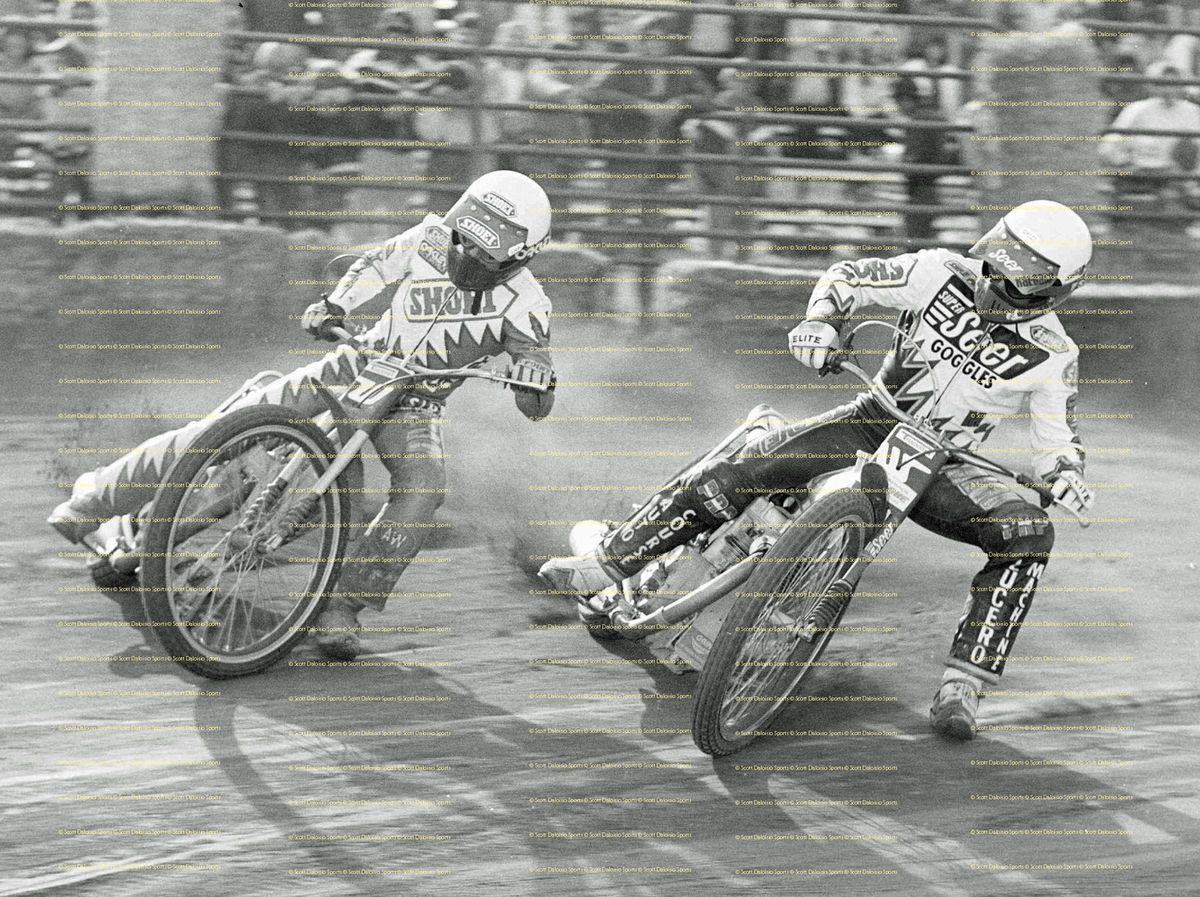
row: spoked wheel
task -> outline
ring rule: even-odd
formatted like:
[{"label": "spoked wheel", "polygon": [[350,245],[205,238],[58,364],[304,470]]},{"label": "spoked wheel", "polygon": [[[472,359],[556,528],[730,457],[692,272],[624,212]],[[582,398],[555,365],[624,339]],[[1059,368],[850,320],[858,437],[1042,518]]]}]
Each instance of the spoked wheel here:
[{"label": "spoked wheel", "polygon": [[863,550],[866,528],[875,520],[869,502],[860,491],[840,491],[816,500],[781,536],[737,595],[700,674],[693,710],[693,739],[703,753],[722,757],[742,749],[779,714],[828,643],[849,602],[850,592],[830,588]]},{"label": "spoked wheel", "polygon": [[313,424],[295,419],[295,411],[279,406],[263,405],[237,410],[218,419],[198,437],[170,471],[155,498],[146,530],[141,569],[142,597],[146,613],[167,652],[185,668],[206,678],[223,679],[259,672],[281,659],[307,634],[336,580],[349,536],[350,494],[341,477],[318,496],[312,488],[337,451],[326,435]]}]

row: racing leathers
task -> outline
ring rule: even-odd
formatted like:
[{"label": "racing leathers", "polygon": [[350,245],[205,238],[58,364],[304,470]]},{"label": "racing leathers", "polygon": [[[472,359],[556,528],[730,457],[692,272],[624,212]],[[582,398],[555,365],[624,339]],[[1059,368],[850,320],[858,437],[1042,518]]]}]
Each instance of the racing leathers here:
[{"label": "racing leathers", "polygon": [[[365,254],[343,277],[328,299],[347,314],[372,299],[387,298],[388,308],[355,347],[343,344],[319,359],[241,397],[229,410],[267,402],[293,407],[300,417],[314,416],[327,409],[310,384],[316,381],[342,394],[375,356],[404,355],[426,368],[449,369],[504,352],[513,357],[514,369],[524,365],[550,371],[549,334],[550,302],[533,275],[524,268],[504,284],[476,296],[461,294],[446,278],[446,254],[451,235],[439,216],[429,215],[419,224]],[[397,400],[392,414],[372,440],[390,476],[389,500],[355,546],[339,577],[338,592],[381,610],[398,577],[419,550],[430,529],[428,523],[445,496],[441,418],[446,397],[462,382],[434,377],[412,382]],[[110,517],[137,512],[150,500],[174,461],[214,418],[210,416],[148,440],[105,467],[79,477],[71,500],[56,510],[51,523],[75,541]],[[551,412],[553,391],[515,390],[513,395],[520,411],[536,421]]]},{"label": "racing leathers", "polygon": [[[1082,476],[1085,455],[1074,424],[1079,351],[1053,312],[1020,324],[987,323],[973,311],[972,292],[982,264],[944,249],[930,249],[889,258],[873,258],[833,265],[817,283],[807,309],[807,321],[824,321],[839,329],[864,305],[882,306],[900,311],[897,327],[911,339],[896,337],[876,379],[905,411],[929,418],[956,446],[972,449],[990,434],[997,418],[1028,416],[1035,473],[1050,480],[1067,470]],[[611,577],[632,576],[650,560],[739,514],[756,495],[800,490],[815,476],[852,464],[858,451],[873,452],[896,422],[866,391],[851,402],[814,419],[799,421],[750,443],[733,459],[709,463],[676,488],[664,489],[603,540],[598,559]],[[943,467],[910,516],[922,526],[941,535],[982,548],[988,560],[974,578],[946,665],[990,683],[997,682],[1047,563],[1055,532],[1046,513],[999,479],[965,463],[951,462]]]}]

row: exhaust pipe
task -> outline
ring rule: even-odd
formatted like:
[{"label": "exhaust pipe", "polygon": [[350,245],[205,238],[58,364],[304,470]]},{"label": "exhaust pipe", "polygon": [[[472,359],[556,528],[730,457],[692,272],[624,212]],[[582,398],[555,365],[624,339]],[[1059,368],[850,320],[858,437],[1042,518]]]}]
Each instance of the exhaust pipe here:
[{"label": "exhaust pipe", "polygon": [[754,571],[755,563],[767,552],[764,547],[682,597],[646,615],[631,616],[619,610],[613,613],[612,623],[629,638],[643,638],[655,629],[674,624],[714,603],[748,580]]}]

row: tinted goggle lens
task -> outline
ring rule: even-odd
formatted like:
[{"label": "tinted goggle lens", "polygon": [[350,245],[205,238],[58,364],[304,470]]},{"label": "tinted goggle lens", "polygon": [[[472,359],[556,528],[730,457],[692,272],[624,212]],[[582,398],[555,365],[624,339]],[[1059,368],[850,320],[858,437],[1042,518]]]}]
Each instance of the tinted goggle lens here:
[{"label": "tinted goggle lens", "polygon": [[506,271],[521,264],[520,260],[512,259],[498,260],[486,249],[475,241],[470,236],[455,233],[455,239],[463,248],[464,253],[480,266],[491,272],[497,273]]}]

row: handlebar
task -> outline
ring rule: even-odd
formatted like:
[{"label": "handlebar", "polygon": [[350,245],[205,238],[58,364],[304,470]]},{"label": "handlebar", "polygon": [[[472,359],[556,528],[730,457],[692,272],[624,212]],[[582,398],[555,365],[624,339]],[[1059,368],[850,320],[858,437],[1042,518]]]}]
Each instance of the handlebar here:
[{"label": "handlebar", "polygon": [[[494,371],[476,366],[486,361],[486,357],[474,363],[456,368],[438,369],[427,368],[406,358],[399,359],[398,363],[407,373],[380,384],[377,388],[383,388],[400,381],[425,377],[435,377],[445,379],[477,379],[488,380],[502,384],[542,392],[546,392],[545,388],[528,382],[505,376]],[[343,327],[335,326],[329,328],[329,332],[338,338],[338,342],[358,348],[360,346],[356,335]]]},{"label": "handlebar", "polygon": [[1007,477],[1023,487],[1035,492],[1043,501],[1043,506],[1054,505],[1071,515],[1085,530],[1091,523],[1083,514],[1058,500],[1053,494],[1050,484],[1025,474],[1013,470],[991,459],[966,449],[955,446],[924,419],[918,418],[900,408],[893,396],[859,365],[849,360],[853,337],[859,328],[868,324],[881,324],[890,328],[886,322],[867,321],[859,325],[848,336],[842,349],[830,353],[825,364],[818,372],[818,376],[848,372],[865,385],[872,396],[886,411],[897,419],[920,430],[926,435],[937,442],[955,458],[981,468]]}]

